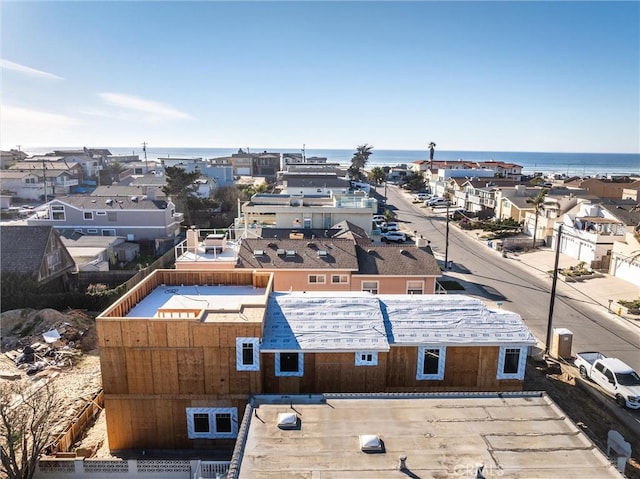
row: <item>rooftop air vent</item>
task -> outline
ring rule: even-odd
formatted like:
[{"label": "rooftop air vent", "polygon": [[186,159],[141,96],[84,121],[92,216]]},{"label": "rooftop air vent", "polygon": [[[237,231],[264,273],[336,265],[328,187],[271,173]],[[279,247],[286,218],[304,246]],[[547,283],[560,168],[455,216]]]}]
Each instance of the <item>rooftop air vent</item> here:
[{"label": "rooftop air vent", "polygon": [[277,255],[283,255],[285,254],[285,250],[281,248],[278,248],[277,251]]},{"label": "rooftop air vent", "polygon": [[383,452],[384,449],[382,441],[378,435],[359,435],[359,442],[361,451],[366,452]]},{"label": "rooftop air vent", "polygon": [[255,249],[257,250],[253,250],[254,257],[255,256],[263,256],[265,254],[264,250],[263,250]]},{"label": "rooftop air vent", "polygon": [[138,197],[136,196],[132,196],[131,199],[131,201],[136,202],[138,201]]},{"label": "rooftop air vent", "polygon": [[327,251],[325,250],[318,250],[317,255],[320,257],[326,257],[327,255]]},{"label": "rooftop air vent", "polygon": [[298,427],[298,418],[296,414],[292,412],[288,412],[284,413],[278,413],[277,426],[281,429],[293,429]]},{"label": "rooftop air vent", "polygon": [[106,199],[105,202],[108,205],[112,205],[113,201],[112,199]]},{"label": "rooftop air vent", "polygon": [[295,250],[287,250],[286,252],[286,256],[289,257],[294,257],[296,254]]}]

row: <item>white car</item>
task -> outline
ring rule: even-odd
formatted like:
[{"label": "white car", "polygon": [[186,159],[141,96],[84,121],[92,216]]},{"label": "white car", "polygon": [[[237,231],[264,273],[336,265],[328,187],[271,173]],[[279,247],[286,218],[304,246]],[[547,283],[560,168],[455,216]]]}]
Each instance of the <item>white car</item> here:
[{"label": "white car", "polygon": [[382,234],[381,237],[382,241],[387,242],[394,242],[401,243],[405,241],[406,241],[406,234],[400,231],[389,231],[387,232]]},{"label": "white car", "polygon": [[388,224],[387,222],[386,228],[388,232],[393,231],[400,231],[400,228],[398,223],[396,222],[389,222]]},{"label": "white car", "polygon": [[377,223],[380,222],[386,221],[384,215],[373,215],[372,220],[372,221]]},{"label": "white car", "polygon": [[427,205],[432,207],[447,206],[449,205],[449,201],[443,198],[435,198],[431,200],[430,200]]},{"label": "white car", "polygon": [[419,193],[415,195],[414,198],[419,201],[423,201],[428,199],[430,195],[426,193]]}]

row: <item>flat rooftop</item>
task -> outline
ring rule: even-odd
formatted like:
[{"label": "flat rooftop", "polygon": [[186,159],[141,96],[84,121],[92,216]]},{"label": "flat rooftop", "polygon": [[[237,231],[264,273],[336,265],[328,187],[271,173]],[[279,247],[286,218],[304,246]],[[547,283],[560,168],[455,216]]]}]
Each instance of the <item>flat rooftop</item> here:
[{"label": "flat rooftop", "polygon": [[[255,396],[244,418],[231,467],[240,479],[333,478],[435,478],[476,477],[477,466],[484,465],[483,477],[537,478],[546,479],[623,478],[605,456],[565,415],[545,393],[531,393],[475,394],[387,395]],[[362,452],[359,441],[359,435],[378,435],[383,445],[383,452]],[[295,413],[298,419],[297,426],[291,429],[279,429],[277,422],[279,413]],[[399,471],[399,456],[406,456],[406,471]]]},{"label": "flat rooftop", "polygon": [[204,322],[214,322],[219,321],[228,322],[235,319],[239,322],[244,321],[262,321],[267,302],[266,288],[257,288],[246,285],[187,285],[183,286],[169,285],[162,285],[157,287],[128,312],[126,318],[158,318],[158,310],[205,310]]}]

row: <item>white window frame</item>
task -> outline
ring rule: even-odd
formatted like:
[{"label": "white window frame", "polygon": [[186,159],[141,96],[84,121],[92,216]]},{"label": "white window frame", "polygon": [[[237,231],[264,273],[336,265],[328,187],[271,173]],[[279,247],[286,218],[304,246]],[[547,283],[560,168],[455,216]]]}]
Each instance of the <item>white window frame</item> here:
[{"label": "white window frame", "polygon": [[[236,369],[239,371],[260,371],[259,356],[259,338],[243,337],[238,337],[236,340]],[[253,364],[243,364],[243,354],[244,350],[243,345],[248,344],[252,345],[253,355]]]},{"label": "white window frame", "polygon": [[[331,277],[331,283],[334,284],[349,284],[349,276],[346,274],[332,274]],[[337,279],[337,281],[334,280]]]},{"label": "white window frame", "polygon": [[[91,211],[84,211],[83,214],[83,220],[90,221],[91,221],[94,219],[93,212]],[[90,217],[87,217],[88,216]]]},{"label": "white window frame", "polygon": [[105,211],[96,211],[95,215],[96,214],[98,216],[106,216],[107,214],[107,212]]},{"label": "white window frame", "polygon": [[[379,292],[379,281],[362,281],[361,286],[361,290],[370,292],[373,294],[378,294]],[[375,284],[375,292],[371,291],[372,288],[366,288],[365,290],[365,285],[366,283]]]},{"label": "white window frame", "polygon": [[96,228],[88,228],[87,230],[87,234],[96,234],[98,233],[98,229]]},{"label": "white window frame", "polygon": [[[309,275],[308,276],[308,283],[311,284],[326,284],[326,275],[322,274],[311,274]],[[315,278],[314,282],[311,278]]]},{"label": "white window frame", "polygon": [[[65,206],[63,205],[51,205],[51,220],[54,221],[66,221],[66,215]],[[60,214],[61,213],[62,214],[62,218],[55,218],[56,214]]]},{"label": "white window frame", "polygon": [[[422,280],[407,280],[406,285],[406,293],[409,294],[424,294],[425,288],[425,282]],[[420,293],[415,293],[409,291],[418,289],[414,287],[409,287],[412,282],[414,286],[419,284],[420,286]]]},{"label": "white window frame", "polygon": [[[188,439],[207,439],[230,438],[236,438],[238,434],[238,419],[237,408],[186,408]],[[216,414],[231,414],[231,431],[216,432]],[[209,431],[205,432],[195,432],[195,414],[207,414],[209,422]]]},{"label": "white window frame", "polygon": [[[440,380],[444,379],[446,356],[446,347],[442,346],[420,346],[418,349],[418,358],[416,380]],[[438,350],[438,372],[435,374],[426,374],[422,372],[424,367],[424,358],[426,350]]]},{"label": "white window frame", "polygon": [[[526,361],[527,357],[528,347],[518,346],[501,346],[500,349],[498,361],[497,379],[512,379],[523,380],[525,375]],[[519,350],[518,369],[516,373],[505,373],[504,371],[506,354],[507,354],[507,350]]]},{"label": "white window frame", "polygon": [[355,366],[376,366],[378,363],[378,353],[375,351],[360,351],[355,353]]},{"label": "white window frame", "polygon": [[[275,376],[293,376],[302,377],[304,374],[304,353],[300,351],[289,351],[285,352],[276,352],[275,361]],[[290,353],[294,353],[298,354],[298,371],[281,371],[281,354],[288,354]]]}]

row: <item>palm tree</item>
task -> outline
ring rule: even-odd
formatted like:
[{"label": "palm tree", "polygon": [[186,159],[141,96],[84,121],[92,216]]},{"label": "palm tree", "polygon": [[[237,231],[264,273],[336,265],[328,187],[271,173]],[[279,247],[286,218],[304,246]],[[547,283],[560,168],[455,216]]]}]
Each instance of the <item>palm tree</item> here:
[{"label": "palm tree", "polygon": [[376,185],[380,185],[385,181],[386,177],[386,176],[382,168],[378,166],[374,167],[374,169],[373,167],[368,176],[369,176],[369,180],[374,182]]},{"label": "palm tree", "polygon": [[361,180],[364,178],[364,174],[359,170],[364,169],[369,157],[372,153],[373,146],[371,145],[364,144],[358,146],[353,156],[351,161],[351,165],[348,170],[349,174],[353,179],[357,180]]},{"label": "palm tree", "polygon": [[432,142],[430,142],[428,146],[429,151],[429,155],[430,163],[432,163],[434,158],[434,153],[436,145],[436,143]]},{"label": "palm tree", "polygon": [[546,195],[550,191],[547,189],[543,189],[535,196],[533,196],[526,202],[533,205],[534,209],[535,217],[533,234],[532,249],[536,249],[536,238],[538,222],[538,217],[540,212],[543,208],[544,203]]}]

